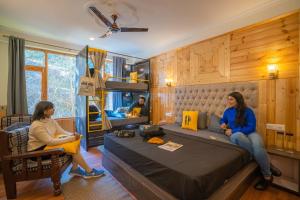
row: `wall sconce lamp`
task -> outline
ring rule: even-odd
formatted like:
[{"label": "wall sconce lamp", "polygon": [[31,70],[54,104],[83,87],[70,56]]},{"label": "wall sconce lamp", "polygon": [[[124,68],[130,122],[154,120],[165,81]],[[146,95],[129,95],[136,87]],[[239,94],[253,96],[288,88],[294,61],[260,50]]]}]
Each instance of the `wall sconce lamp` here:
[{"label": "wall sconce lamp", "polygon": [[278,65],[276,64],[268,64],[267,69],[268,67],[268,71],[269,79],[277,79],[278,77]]},{"label": "wall sconce lamp", "polygon": [[165,79],[165,82],[168,87],[171,87],[172,85],[172,79]]}]

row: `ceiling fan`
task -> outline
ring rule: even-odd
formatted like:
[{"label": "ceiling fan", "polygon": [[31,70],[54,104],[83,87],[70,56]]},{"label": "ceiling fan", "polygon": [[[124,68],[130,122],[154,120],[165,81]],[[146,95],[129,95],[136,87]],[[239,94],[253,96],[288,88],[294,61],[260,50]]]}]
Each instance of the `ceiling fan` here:
[{"label": "ceiling fan", "polygon": [[99,37],[101,38],[105,38],[113,34],[113,33],[122,32],[148,32],[148,28],[141,28],[123,27],[119,27],[116,22],[117,18],[118,20],[118,15],[116,14],[112,14],[111,19],[112,17],[113,23],[112,23],[94,6],[90,6],[89,8],[90,12],[99,18],[108,28],[108,31],[103,35]]}]

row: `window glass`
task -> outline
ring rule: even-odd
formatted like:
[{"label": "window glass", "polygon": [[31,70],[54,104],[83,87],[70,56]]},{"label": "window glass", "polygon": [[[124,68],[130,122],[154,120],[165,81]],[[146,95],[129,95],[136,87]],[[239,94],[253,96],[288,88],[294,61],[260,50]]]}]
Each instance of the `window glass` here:
[{"label": "window glass", "polygon": [[41,73],[36,71],[25,71],[26,83],[27,102],[28,106],[28,112],[29,114],[33,114],[35,107],[35,106],[41,99]]},{"label": "window glass", "polygon": [[35,50],[29,49],[25,49],[25,65],[36,66],[44,67],[45,65],[45,53],[42,51]]},{"label": "window glass", "polygon": [[57,54],[48,54],[48,100],[54,103],[55,107],[55,111],[54,118],[71,117],[75,116],[75,90],[74,86],[75,82],[75,73],[76,57],[72,56]]}]

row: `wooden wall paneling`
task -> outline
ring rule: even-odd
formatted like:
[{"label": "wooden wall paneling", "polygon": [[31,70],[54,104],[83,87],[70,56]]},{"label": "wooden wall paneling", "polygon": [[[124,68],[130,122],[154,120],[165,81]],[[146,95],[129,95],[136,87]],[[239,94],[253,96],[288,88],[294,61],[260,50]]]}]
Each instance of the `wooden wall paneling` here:
[{"label": "wooden wall paneling", "polygon": [[285,123],[287,127],[287,132],[291,133],[296,134],[296,125],[297,113],[296,109],[295,109],[297,105],[296,100],[297,102],[297,86],[298,78],[289,78],[287,81],[287,89],[286,87],[287,94],[286,98],[288,101],[287,100],[286,111],[286,116]]},{"label": "wooden wall paneling", "polygon": [[268,145],[267,142],[266,128],[267,116],[267,82],[266,80],[262,80],[258,82],[259,86],[259,97],[258,104],[257,125],[257,129],[263,138],[266,145]]},{"label": "wooden wall paneling", "polygon": [[177,74],[178,72],[177,79],[177,86],[193,84],[193,80],[190,77],[191,73],[190,64],[190,49],[189,47],[185,47],[177,50]]},{"label": "wooden wall paneling", "polygon": [[[296,13],[288,15],[284,17],[280,17],[280,18],[273,20],[268,21],[270,22],[260,24],[258,25],[254,25],[237,30],[234,31],[235,35],[234,33],[233,39],[236,39],[241,38],[245,36],[256,34],[267,31],[272,30],[277,30],[281,28],[283,26],[290,26],[288,25],[297,23],[298,19],[297,18],[298,12],[296,12]],[[243,32],[247,29],[247,33]],[[256,27],[260,26],[260,28],[259,29]],[[264,25],[263,27],[260,25]]]},{"label": "wooden wall paneling", "polygon": [[222,36],[209,40],[191,45],[190,50],[190,79],[192,79],[193,84],[213,83],[220,82],[225,82],[229,80],[230,65],[230,61],[229,57],[230,53],[230,39],[229,34]]},{"label": "wooden wall paneling", "polygon": [[[295,145],[295,149],[298,151],[300,151],[300,90],[299,92],[300,88],[300,51],[298,52],[299,57],[298,62],[298,83],[296,85],[296,94],[297,92],[296,98],[297,96],[296,103],[296,110],[297,114],[296,121],[296,128]],[[298,14],[298,19],[300,23],[300,21],[300,11]],[[300,33],[300,24],[299,22],[298,24],[298,29]],[[300,40],[300,34],[299,35],[299,42]],[[298,47],[300,48],[299,45]]]},{"label": "wooden wall paneling", "polygon": [[159,102],[160,104],[158,97],[158,88],[151,88],[151,110],[150,117],[153,124],[158,124],[158,116],[157,116],[159,113]]},{"label": "wooden wall paneling", "polygon": [[299,30],[297,28],[299,21],[296,13],[287,17],[255,27],[247,28],[237,31],[232,32],[230,44],[231,51],[230,58],[231,64],[230,81],[251,80],[263,79],[267,78],[267,64],[274,63],[278,63],[280,72],[279,78],[297,77],[298,71],[299,47]]},{"label": "wooden wall paneling", "polygon": [[[257,129],[268,143],[267,145],[275,145],[275,136],[274,132],[266,129],[266,123],[284,123],[288,132],[295,133],[296,137],[294,137],[296,149],[300,152],[300,98],[299,90],[300,86],[299,75],[299,60],[300,58],[299,47],[300,15],[299,12],[282,17],[278,17],[274,20],[268,20],[268,22],[240,29],[224,35],[203,41],[159,55],[151,59],[154,80],[152,85],[155,99],[153,105],[153,121],[158,123],[160,120],[171,121],[175,120],[174,117],[165,114],[173,111],[174,107],[174,88],[165,86],[164,78],[170,78],[174,80],[174,86],[201,84],[223,82],[232,82],[256,80],[259,84],[259,111],[257,115]],[[279,79],[273,80],[268,80],[267,64],[277,63],[279,68]]]},{"label": "wooden wall paneling", "polygon": [[288,79],[278,79],[276,82],[276,111],[275,115],[276,119],[275,122],[279,124],[285,124],[286,126],[286,132],[296,134],[296,84],[298,80],[298,78],[290,78]]},{"label": "wooden wall paneling", "polygon": [[175,87],[159,87],[155,88],[152,88],[151,90],[153,94],[152,97],[152,110],[151,117],[153,124],[157,124],[163,121],[165,122],[172,123],[175,121],[174,111],[175,93]]},{"label": "wooden wall paneling", "polygon": [[163,66],[161,62],[165,59],[163,59],[165,55],[164,54],[159,56],[158,56],[152,59],[151,59],[150,63],[151,61],[151,79],[152,87],[158,87],[160,83],[159,82],[161,74],[163,71]]},{"label": "wooden wall paneling", "polygon": [[166,85],[165,80],[166,79],[172,79],[173,83],[171,84],[176,85],[177,77],[177,56],[176,51],[170,51],[172,52],[165,53],[154,58],[150,60],[152,69],[151,72],[151,78],[152,86],[155,87],[162,86],[162,87]]},{"label": "wooden wall paneling", "polygon": [[175,121],[175,114],[174,116],[175,109],[174,111],[175,107],[175,87],[167,87],[166,90],[166,111],[165,109],[166,113],[165,114],[166,122],[170,123],[174,123]]},{"label": "wooden wall paneling", "polygon": [[279,124],[285,124],[287,108],[287,100],[288,102],[287,95],[287,79],[278,79],[277,81],[276,79],[276,84],[275,88],[276,92],[276,101],[275,118],[275,122]]},{"label": "wooden wall paneling", "polygon": [[168,53],[167,53],[166,57],[165,68],[165,76],[163,80],[162,79],[164,86],[165,84],[165,79],[171,79],[172,81],[172,86],[175,86],[177,83],[177,51],[175,50]]},{"label": "wooden wall paneling", "polygon": [[159,124],[159,122],[164,121],[164,107],[165,103],[164,96],[161,91],[162,91],[163,88],[158,87],[156,88],[152,88],[153,94],[155,95],[152,95],[153,100],[152,103],[153,108],[152,117],[153,124]]},{"label": "wooden wall paneling", "polygon": [[300,120],[298,117],[296,124],[297,122],[296,126],[297,124],[297,133],[295,138],[296,142],[295,140],[296,145],[295,149],[297,150],[295,151],[300,151]]},{"label": "wooden wall paneling", "polygon": [[[276,99],[276,80],[267,80],[267,123],[275,123]],[[275,145],[275,132],[270,130],[267,130],[267,135],[268,145]]]},{"label": "wooden wall paneling", "polygon": [[[295,124],[296,129],[294,139],[295,147],[297,151],[300,151],[300,89],[299,91],[300,87],[300,73],[299,76],[297,80],[298,83],[296,85],[296,111],[295,109],[296,113],[296,126]],[[300,72],[300,64],[299,66],[299,74]]]}]

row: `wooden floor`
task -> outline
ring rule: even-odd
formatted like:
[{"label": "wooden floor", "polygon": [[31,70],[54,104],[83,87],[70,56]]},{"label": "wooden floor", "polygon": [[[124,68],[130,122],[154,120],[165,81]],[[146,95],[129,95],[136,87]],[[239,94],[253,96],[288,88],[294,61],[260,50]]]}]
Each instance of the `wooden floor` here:
[{"label": "wooden floor", "polygon": [[[17,184],[17,190],[18,192],[17,199],[28,200],[45,200],[43,199],[52,200],[64,200],[63,194],[55,198],[52,194],[52,182],[48,179],[43,179],[43,180],[23,182]],[[265,191],[258,191],[253,188],[253,185],[251,185],[241,198],[241,200],[300,200],[300,197],[282,190],[275,187],[271,187]],[[101,167],[101,158],[102,156],[100,151],[96,148],[91,148],[88,152],[81,150],[84,156],[92,167],[98,168]],[[4,185],[2,175],[0,178],[0,199],[6,199]]]}]

